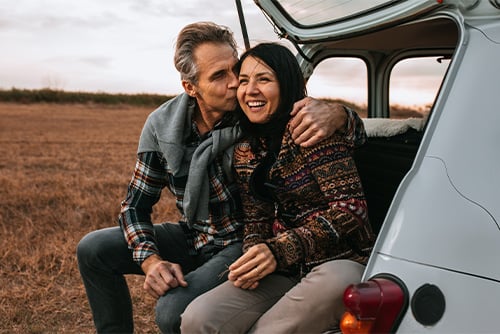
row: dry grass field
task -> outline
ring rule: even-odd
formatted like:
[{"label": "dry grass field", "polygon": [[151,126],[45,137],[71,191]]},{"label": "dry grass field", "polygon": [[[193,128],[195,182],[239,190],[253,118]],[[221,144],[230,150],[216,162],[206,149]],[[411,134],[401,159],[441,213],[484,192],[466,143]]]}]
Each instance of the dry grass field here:
[{"label": "dry grass field", "polygon": [[[28,104],[0,103],[0,333],[94,333],[92,319],[77,267],[75,252],[77,243],[86,233],[99,228],[116,225],[120,202],[124,197],[134,167],[136,146],[143,123],[153,108],[88,104]],[[127,277],[134,302],[136,333],[158,333],[154,322],[154,300],[142,292],[142,276]],[[154,214],[154,221],[175,220],[177,216],[172,198],[164,197]]]},{"label": "dry grass field", "polygon": [[[94,333],[93,325],[88,305],[77,267],[75,252],[78,241],[87,233],[96,229],[116,225],[120,201],[126,196],[126,189],[134,168],[137,143],[145,118],[155,108],[94,104],[58,104],[46,103],[24,104],[0,102],[0,333]],[[158,333],[154,320],[154,300],[142,291],[143,277],[131,275],[128,279],[134,304],[136,333]],[[177,220],[178,216],[172,197],[164,195],[154,213],[153,221]]]}]

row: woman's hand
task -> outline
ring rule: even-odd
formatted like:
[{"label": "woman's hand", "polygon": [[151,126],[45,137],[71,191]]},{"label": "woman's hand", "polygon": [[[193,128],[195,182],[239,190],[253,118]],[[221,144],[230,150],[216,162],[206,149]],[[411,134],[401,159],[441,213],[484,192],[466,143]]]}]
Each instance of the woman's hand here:
[{"label": "woman's hand", "polygon": [[255,289],[258,285],[259,280],[276,270],[277,264],[276,259],[267,245],[263,243],[261,243],[251,247],[248,251],[232,264],[229,267],[229,272],[228,279],[233,282],[234,285],[243,289]]}]

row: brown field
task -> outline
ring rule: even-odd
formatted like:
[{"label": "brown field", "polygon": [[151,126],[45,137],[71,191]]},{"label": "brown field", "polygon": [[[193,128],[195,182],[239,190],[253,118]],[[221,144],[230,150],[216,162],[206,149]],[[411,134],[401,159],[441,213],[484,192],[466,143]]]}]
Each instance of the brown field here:
[{"label": "brown field", "polygon": [[[22,104],[0,103],[0,212],[0,333],[93,333],[94,329],[88,305],[77,267],[75,252],[78,241],[87,233],[96,229],[116,225],[120,201],[125,197],[126,189],[134,168],[136,147],[143,123],[153,108],[147,107],[115,106],[96,104]],[[158,333],[154,320],[154,300],[142,291],[143,277],[131,275],[128,280],[134,304],[136,333]],[[153,221],[177,220],[178,216],[171,196],[163,196],[154,213]]]},{"label": "brown field", "polygon": [[[0,103],[0,223],[0,333],[94,333],[93,325],[88,305],[77,267],[75,252],[78,241],[87,233],[96,229],[116,225],[120,202],[124,197],[134,166],[137,143],[143,123],[153,108],[88,104],[28,104]],[[158,333],[154,320],[154,300],[142,291],[142,276],[127,277],[134,303],[136,333]],[[154,221],[175,220],[177,216],[172,198],[164,196],[154,214]]]}]

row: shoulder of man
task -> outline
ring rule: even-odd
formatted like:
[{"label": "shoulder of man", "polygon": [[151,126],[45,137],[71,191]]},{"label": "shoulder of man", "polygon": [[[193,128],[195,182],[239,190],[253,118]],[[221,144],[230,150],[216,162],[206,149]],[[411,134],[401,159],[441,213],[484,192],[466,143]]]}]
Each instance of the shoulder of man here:
[{"label": "shoulder of man", "polygon": [[152,119],[166,117],[167,115],[172,113],[180,108],[186,108],[190,103],[194,103],[196,101],[186,93],[182,93],[166,101],[155,109],[155,110],[151,112],[148,118],[154,118]]},{"label": "shoulder of man", "polygon": [[171,143],[177,146],[182,145],[182,141],[188,131],[190,131],[190,114],[194,108],[192,104],[193,100],[189,95],[183,93],[167,101],[151,113],[148,117],[142,131],[140,139],[138,151],[158,150],[158,142],[162,141],[167,143]]}]

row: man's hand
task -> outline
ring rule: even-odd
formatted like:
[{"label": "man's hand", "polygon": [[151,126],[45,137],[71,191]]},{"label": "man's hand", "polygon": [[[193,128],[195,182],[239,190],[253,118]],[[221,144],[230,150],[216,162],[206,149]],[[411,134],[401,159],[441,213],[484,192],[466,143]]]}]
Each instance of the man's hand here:
[{"label": "man's hand", "polygon": [[276,270],[277,263],[271,251],[267,245],[263,243],[253,246],[237,260],[229,266],[230,273],[229,271],[228,279],[233,282],[234,285],[243,289],[255,289],[258,285],[259,280]]},{"label": "man's hand", "polygon": [[295,103],[291,114],[293,118],[290,124],[291,125],[292,137],[297,145],[308,147],[314,145],[331,136],[337,131],[344,131],[347,120],[347,115],[343,106],[339,103],[329,102],[307,97]]},{"label": "man's hand", "polygon": [[156,299],[165,294],[169,290],[179,286],[186,287],[187,283],[184,279],[181,266],[178,264],[162,260],[158,255],[152,255],[145,260],[142,264],[141,267],[146,275],[143,287],[145,291]]}]

